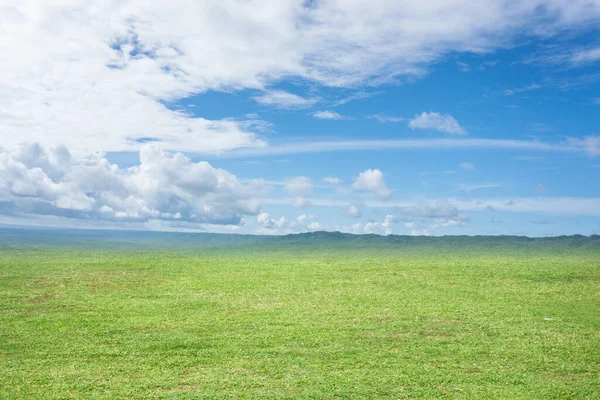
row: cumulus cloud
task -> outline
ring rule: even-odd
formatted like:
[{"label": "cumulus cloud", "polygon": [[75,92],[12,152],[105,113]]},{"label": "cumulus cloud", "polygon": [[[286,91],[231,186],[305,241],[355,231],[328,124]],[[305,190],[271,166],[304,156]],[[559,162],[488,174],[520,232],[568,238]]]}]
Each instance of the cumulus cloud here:
[{"label": "cumulus cloud", "polygon": [[371,234],[374,233],[382,233],[388,235],[392,234],[391,224],[395,222],[393,215],[386,215],[382,222],[371,221],[365,224],[363,229],[365,233]]},{"label": "cumulus cloud", "polygon": [[381,222],[377,221],[370,221],[364,224],[358,223],[353,224],[349,229],[341,229],[344,230],[348,230],[353,233],[360,234],[360,233],[375,234],[380,234],[389,235],[393,233],[392,229],[392,225],[396,222],[393,215],[387,214]]},{"label": "cumulus cloud", "polygon": [[360,218],[361,216],[361,212],[359,208],[353,205],[350,205],[346,210],[346,214],[349,216],[356,218]]},{"label": "cumulus cloud", "polygon": [[[212,91],[260,90],[266,94],[257,97],[271,104],[306,105],[312,100],[292,98],[270,88],[289,76],[320,85],[352,87],[423,75],[431,63],[452,52],[484,53],[516,44],[514,39],[529,35],[552,36],[569,29],[585,28],[600,15],[600,4],[586,0],[569,1],[535,0],[508,5],[505,0],[463,1],[449,6],[444,2],[432,0],[409,4],[390,0],[344,2],[336,1],[305,2],[292,0],[272,2],[164,0],[91,3],[85,0],[67,2],[45,1],[15,2],[0,9],[2,23],[1,54],[13,55],[0,65],[0,135],[5,145],[38,140],[51,145],[65,144],[71,149],[138,150],[144,141],[160,141],[164,148],[193,151],[216,151],[242,147],[264,145],[251,130],[230,119],[210,120],[165,105],[187,97]],[[580,57],[595,60],[594,52]]]},{"label": "cumulus cloud", "polygon": [[258,225],[263,228],[270,230],[286,228],[290,227],[293,223],[289,221],[284,217],[280,217],[279,219],[275,219],[271,218],[269,214],[265,212],[258,214],[256,220]]},{"label": "cumulus cloud", "polygon": [[392,192],[387,186],[382,171],[375,169],[370,169],[363,172],[361,172],[352,185],[352,189],[360,191],[366,191],[375,193],[380,199],[385,200],[391,198]]},{"label": "cumulus cloud", "polygon": [[222,169],[215,168],[205,161],[194,162],[180,153],[170,153],[151,145],[141,148],[139,165],[124,169],[112,164],[100,153],[73,153],[62,147],[46,148],[36,143],[0,150],[0,213],[7,215],[50,215],[69,218],[98,220],[143,222],[155,219],[160,220],[233,225],[240,224],[244,215],[255,215],[259,209],[253,185],[244,185],[235,176]]},{"label": "cumulus cloud", "polygon": [[318,222],[314,221],[307,226],[307,227],[309,231],[315,231],[324,230],[325,228],[325,226]]},{"label": "cumulus cloud", "polygon": [[459,165],[459,167],[465,170],[474,170],[475,168],[474,164],[470,162],[461,162]]},{"label": "cumulus cloud", "polygon": [[314,220],[314,215],[309,215],[303,214],[297,217],[297,219],[298,223],[303,224],[307,221],[312,220]]},{"label": "cumulus cloud", "polygon": [[309,215],[303,214],[299,216],[294,220],[290,220],[284,217],[276,218],[271,217],[268,213],[264,212],[257,216],[256,221],[259,227],[259,233],[278,234],[285,234],[326,230],[330,228],[328,226],[317,221],[314,215]]},{"label": "cumulus cloud", "polygon": [[327,230],[329,229],[328,225],[323,224],[317,221],[316,220],[314,215],[302,215],[297,218],[299,225],[297,231],[300,232],[312,231]]},{"label": "cumulus cloud", "polygon": [[311,194],[313,189],[312,179],[302,176],[298,176],[300,177],[295,177],[287,180],[285,184],[285,188],[289,194],[297,196],[307,196]]},{"label": "cumulus cloud", "polygon": [[424,112],[421,114],[416,116],[409,122],[409,126],[413,129],[430,129],[457,135],[466,135],[467,133],[465,129],[459,125],[459,124],[451,115],[443,114],[436,112]]}]

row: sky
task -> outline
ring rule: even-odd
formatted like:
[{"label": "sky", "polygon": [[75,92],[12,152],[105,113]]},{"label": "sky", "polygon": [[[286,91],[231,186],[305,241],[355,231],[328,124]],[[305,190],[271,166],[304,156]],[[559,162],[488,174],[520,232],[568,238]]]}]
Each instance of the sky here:
[{"label": "sky", "polygon": [[0,225],[266,234],[283,234],[316,231],[416,235],[514,235],[543,236],[600,234],[600,0],[445,0],[282,0],[278,1],[226,0],[113,1],[59,0],[0,1],[0,166]]}]

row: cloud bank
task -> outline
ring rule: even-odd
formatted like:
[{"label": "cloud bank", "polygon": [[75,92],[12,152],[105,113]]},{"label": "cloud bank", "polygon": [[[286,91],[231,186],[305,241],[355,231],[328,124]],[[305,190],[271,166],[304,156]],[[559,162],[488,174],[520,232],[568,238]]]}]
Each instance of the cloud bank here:
[{"label": "cloud bank", "polygon": [[[8,60],[0,64],[0,136],[4,145],[38,141],[46,145],[65,145],[71,150],[136,151],[146,142],[159,142],[166,150],[219,151],[265,144],[252,128],[240,121],[229,118],[210,120],[166,105],[180,99],[210,91],[258,91],[256,99],[264,104],[287,108],[309,107],[314,100],[272,89],[284,79],[295,78],[316,85],[353,88],[419,77],[426,73],[431,63],[452,52],[486,53],[520,43],[520,39],[533,36],[546,38],[570,31],[588,29],[588,24],[600,17],[600,2],[585,0],[563,2],[551,0],[505,1],[451,1],[429,0],[417,2],[386,0],[355,1],[325,0],[318,1],[288,0],[273,2],[230,0],[217,2],[210,0],[131,0],[18,1],[0,8],[2,27],[0,50]],[[593,49],[578,56],[580,60],[595,60],[598,53]],[[448,132],[462,134],[460,127],[445,123]]]},{"label": "cloud bank", "polygon": [[253,186],[242,184],[235,176],[224,170],[212,167],[208,162],[193,162],[182,154],[167,152],[149,144],[141,149],[139,165],[124,169],[110,163],[99,153],[71,153],[65,147],[45,148],[37,144],[19,146],[11,150],[0,149],[0,214],[13,216],[46,215],[79,219],[116,221],[121,222],[146,222],[150,220],[182,221],[212,224],[240,225],[243,215],[256,215],[260,205],[254,200],[257,192]]}]

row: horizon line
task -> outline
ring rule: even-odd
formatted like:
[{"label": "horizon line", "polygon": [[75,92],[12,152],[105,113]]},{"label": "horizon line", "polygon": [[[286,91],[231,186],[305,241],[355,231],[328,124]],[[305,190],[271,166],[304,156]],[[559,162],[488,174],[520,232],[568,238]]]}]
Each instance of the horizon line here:
[{"label": "horizon line", "polygon": [[24,225],[1,223],[0,230],[46,230],[91,231],[108,232],[112,231],[123,232],[155,233],[158,234],[204,234],[210,235],[235,236],[272,237],[270,238],[303,235],[311,235],[320,233],[331,234],[338,234],[354,236],[375,236],[384,238],[389,237],[432,238],[463,237],[475,238],[478,237],[497,238],[506,237],[536,239],[540,239],[572,237],[582,237],[589,238],[600,237],[600,234],[594,233],[589,235],[579,234],[544,236],[538,236],[516,235],[504,234],[488,235],[484,234],[470,235],[466,234],[458,235],[421,235],[399,234],[358,233],[344,232],[337,230],[328,231],[324,230],[278,234],[237,233],[233,232],[228,233],[220,232],[198,231],[158,230],[151,230],[110,227],[106,228],[98,227],[79,227],[77,228],[65,226],[35,225]]}]

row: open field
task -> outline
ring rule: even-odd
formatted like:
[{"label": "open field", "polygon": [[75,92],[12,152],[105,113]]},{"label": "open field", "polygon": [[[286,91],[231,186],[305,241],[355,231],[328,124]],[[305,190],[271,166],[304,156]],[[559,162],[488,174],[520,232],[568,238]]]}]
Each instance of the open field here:
[{"label": "open field", "polygon": [[550,252],[432,250],[427,248],[416,251],[266,250],[258,248],[191,250],[156,249],[152,251],[135,250],[20,248],[6,247],[0,250],[0,399],[38,399],[91,398],[114,399],[336,398],[351,399],[377,398],[530,399],[600,399],[600,253],[594,250]]}]

